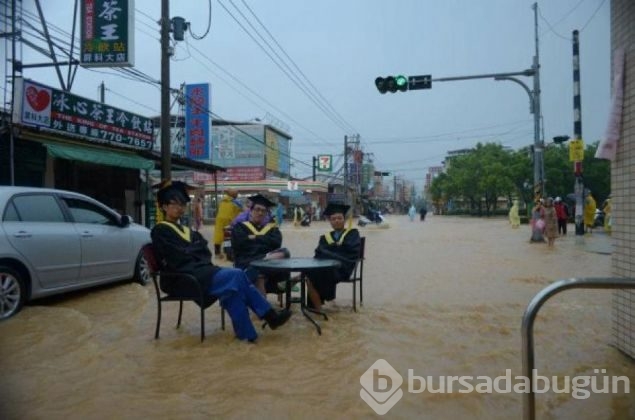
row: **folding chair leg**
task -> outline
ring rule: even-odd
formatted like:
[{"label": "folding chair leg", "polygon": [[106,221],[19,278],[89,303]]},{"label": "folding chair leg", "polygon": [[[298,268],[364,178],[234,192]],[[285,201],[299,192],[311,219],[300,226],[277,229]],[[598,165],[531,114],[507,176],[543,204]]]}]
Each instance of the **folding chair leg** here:
[{"label": "folding chair leg", "polygon": [[162,311],[161,302],[159,299],[157,307],[157,322],[155,332],[155,339],[158,339],[159,337],[160,323],[161,323]]},{"label": "folding chair leg", "polygon": [[177,324],[176,328],[179,328],[181,324],[182,315],[183,305],[183,301],[179,301],[179,310]]},{"label": "folding chair leg", "polygon": [[205,323],[204,310],[201,306],[200,313],[201,321],[200,319],[201,325],[201,342],[203,342],[205,338]]},{"label": "folding chair leg", "polygon": [[358,312],[356,310],[356,281],[353,281],[353,308],[354,312]]},{"label": "folding chair leg", "polygon": [[363,280],[360,279],[359,296],[360,296],[359,303],[360,301],[360,306],[363,306]]}]

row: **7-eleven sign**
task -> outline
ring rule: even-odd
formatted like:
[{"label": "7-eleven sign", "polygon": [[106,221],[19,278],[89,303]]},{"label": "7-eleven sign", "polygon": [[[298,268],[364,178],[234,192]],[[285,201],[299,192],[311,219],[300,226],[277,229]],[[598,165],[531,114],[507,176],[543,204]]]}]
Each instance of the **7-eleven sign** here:
[{"label": "7-eleven sign", "polygon": [[318,155],[317,160],[317,170],[323,172],[331,172],[332,170],[332,155]]}]

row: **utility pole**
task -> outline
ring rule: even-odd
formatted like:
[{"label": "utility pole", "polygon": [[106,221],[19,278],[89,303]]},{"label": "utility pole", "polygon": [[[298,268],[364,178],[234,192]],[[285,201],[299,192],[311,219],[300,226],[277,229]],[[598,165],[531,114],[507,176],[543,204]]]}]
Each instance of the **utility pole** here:
[{"label": "utility pole", "polygon": [[348,204],[349,200],[348,199],[348,137],[349,136],[345,135],[344,140],[344,193],[345,195],[344,204]]},{"label": "utility pole", "polygon": [[[573,100],[574,108],[574,140],[578,143],[582,142],[581,100],[580,91],[580,76],[579,43],[579,32],[575,29],[572,34],[573,54],[573,78],[574,96]],[[585,227],[583,221],[584,184],[582,174],[582,161],[576,158],[574,165],[575,181],[574,185],[575,205],[575,235],[581,237],[578,239],[583,239]],[[584,149],[582,145],[582,154]]]},{"label": "utility pole", "polygon": [[312,158],[312,179],[314,183],[316,180],[316,172],[317,162],[317,158],[318,157],[314,156]]},{"label": "utility pole", "polygon": [[99,86],[100,97],[100,101],[101,103],[105,103],[105,84],[103,80]]},{"label": "utility pole", "polygon": [[535,54],[532,67],[534,71],[533,76],[533,93],[532,98],[533,102],[534,136],[534,196],[544,197],[546,193],[545,189],[544,166],[544,142],[541,138],[541,121],[540,84],[539,44],[538,31],[538,5],[537,2],[533,4],[535,29]]},{"label": "utility pole", "polygon": [[161,17],[160,21],[161,31],[161,108],[160,127],[161,149],[161,176],[162,180],[171,179],[171,144],[170,121],[170,47],[169,43],[170,39],[170,35],[169,0],[161,0]]}]

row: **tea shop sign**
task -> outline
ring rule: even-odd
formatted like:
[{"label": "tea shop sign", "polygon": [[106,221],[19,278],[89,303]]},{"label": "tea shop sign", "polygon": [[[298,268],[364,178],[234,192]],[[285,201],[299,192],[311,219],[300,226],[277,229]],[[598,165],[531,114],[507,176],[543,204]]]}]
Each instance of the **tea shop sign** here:
[{"label": "tea shop sign", "polygon": [[154,140],[153,133],[153,123],[151,119],[116,108],[103,103],[97,102],[31,81],[17,78],[15,87],[13,123],[36,127],[44,131],[49,131],[86,140],[92,143],[107,143],[123,147],[145,150],[152,149]]},{"label": "tea shop sign", "polygon": [[105,67],[134,66],[134,0],[81,0],[81,41],[80,64],[85,67]]}]

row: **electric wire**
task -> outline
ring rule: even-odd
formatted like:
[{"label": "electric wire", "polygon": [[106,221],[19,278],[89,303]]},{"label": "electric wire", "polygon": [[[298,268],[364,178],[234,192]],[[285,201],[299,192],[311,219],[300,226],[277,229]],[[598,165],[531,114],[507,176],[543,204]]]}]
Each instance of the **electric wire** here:
[{"label": "electric wire", "polygon": [[294,78],[291,72],[287,70],[277,61],[271,55],[254,36],[223,3],[219,0],[219,3],[232,18],[241,28],[258,46],[287,77],[293,83],[306,95],[308,99],[316,105],[331,121],[345,132],[349,129],[335,116],[320,102],[315,97],[315,95],[310,92],[297,81],[297,76]]}]

